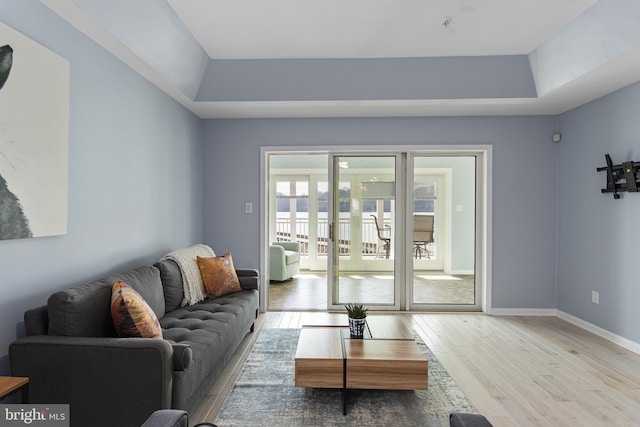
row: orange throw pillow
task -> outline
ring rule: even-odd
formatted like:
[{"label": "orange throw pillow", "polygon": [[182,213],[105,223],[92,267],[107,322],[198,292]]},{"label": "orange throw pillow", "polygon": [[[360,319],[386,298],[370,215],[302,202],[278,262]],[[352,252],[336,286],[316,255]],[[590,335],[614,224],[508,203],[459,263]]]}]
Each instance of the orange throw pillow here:
[{"label": "orange throw pillow", "polygon": [[118,336],[125,337],[163,338],[162,331],[156,315],[140,294],[127,284],[117,279],[112,288],[111,308],[112,320]]},{"label": "orange throw pillow", "polygon": [[231,293],[241,291],[242,289],[234,267],[231,253],[227,253],[223,256],[206,258],[197,257],[197,262],[207,293],[215,297],[219,297]]}]

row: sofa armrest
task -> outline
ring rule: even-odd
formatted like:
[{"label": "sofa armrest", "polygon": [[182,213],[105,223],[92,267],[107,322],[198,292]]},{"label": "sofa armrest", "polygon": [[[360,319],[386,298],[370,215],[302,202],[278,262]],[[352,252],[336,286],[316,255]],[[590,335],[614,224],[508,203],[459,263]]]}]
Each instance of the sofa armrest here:
[{"label": "sofa armrest", "polygon": [[258,270],[252,269],[237,269],[236,271],[240,284],[241,288],[244,290],[259,290],[259,274]]},{"label": "sofa armrest", "polygon": [[173,355],[173,367],[174,371],[185,371],[190,365],[192,361],[193,357],[192,349],[190,345],[182,343],[177,343],[169,341],[172,347]]},{"label": "sofa armrest", "polygon": [[450,413],[450,427],[492,427],[492,425],[483,415],[468,413]]},{"label": "sofa armrest", "polygon": [[256,269],[236,269],[236,274],[240,277],[259,277],[259,271]]},{"label": "sofa armrest", "polygon": [[48,335],[48,325],[49,321],[48,314],[48,305],[44,305],[39,307],[27,310],[24,314],[25,331],[27,336],[40,335]]},{"label": "sofa armrest", "polygon": [[269,246],[269,280],[283,280],[287,279],[286,274],[287,269],[286,266],[285,251],[284,247],[276,242]]},{"label": "sofa armrest", "polygon": [[141,427],[188,427],[188,415],[186,411],[180,410],[164,409],[155,411],[145,422]]},{"label": "sofa armrest", "polygon": [[283,241],[279,242],[273,242],[272,245],[280,246],[289,251],[300,252],[300,243],[298,242]]},{"label": "sofa armrest", "polygon": [[172,346],[166,340],[138,338],[96,338],[51,336],[41,335],[21,338],[10,345],[9,352],[12,375],[29,377],[29,403],[38,404],[66,403],[70,405],[71,416],[75,425],[107,426],[124,425],[141,425],[153,410],[171,408],[172,396],[173,366]]}]

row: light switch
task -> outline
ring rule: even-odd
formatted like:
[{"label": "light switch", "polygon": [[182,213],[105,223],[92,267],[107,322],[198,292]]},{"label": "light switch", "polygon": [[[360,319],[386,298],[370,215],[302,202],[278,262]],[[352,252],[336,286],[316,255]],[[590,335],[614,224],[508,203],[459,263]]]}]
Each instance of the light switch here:
[{"label": "light switch", "polygon": [[253,212],[253,207],[251,202],[246,202],[245,205],[245,213],[249,213],[248,214]]},{"label": "light switch", "polygon": [[458,204],[455,206],[456,212],[463,212],[464,210],[464,208],[462,204]]}]

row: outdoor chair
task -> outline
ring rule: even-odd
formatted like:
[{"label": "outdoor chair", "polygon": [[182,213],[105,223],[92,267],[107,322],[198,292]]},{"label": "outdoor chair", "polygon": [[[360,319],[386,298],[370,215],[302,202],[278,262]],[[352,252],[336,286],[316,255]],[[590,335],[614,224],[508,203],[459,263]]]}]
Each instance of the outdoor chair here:
[{"label": "outdoor chair", "polygon": [[434,242],[434,216],[430,215],[414,215],[413,220],[413,232],[414,254],[414,258],[422,258],[422,252],[425,251],[428,259],[431,258],[427,245]]},{"label": "outdoor chair", "polygon": [[384,250],[385,259],[389,259],[390,255],[391,243],[391,230],[389,226],[385,225],[379,226],[377,217],[374,215],[369,215],[374,218],[374,221],[376,228],[378,239],[383,242],[383,245],[379,246],[376,255],[376,259],[379,255],[381,249]]}]

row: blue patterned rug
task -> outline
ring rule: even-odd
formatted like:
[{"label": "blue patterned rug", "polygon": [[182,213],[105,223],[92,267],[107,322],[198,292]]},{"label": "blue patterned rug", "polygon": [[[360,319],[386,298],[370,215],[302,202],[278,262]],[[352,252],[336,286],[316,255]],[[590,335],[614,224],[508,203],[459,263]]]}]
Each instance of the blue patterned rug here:
[{"label": "blue patterned rug", "polygon": [[342,415],[341,390],[301,388],[294,387],[294,360],[300,329],[263,329],[260,334],[231,391],[224,402],[214,422],[220,427],[237,426],[283,426],[287,427],[302,426],[308,427],[343,426],[449,426],[449,412],[477,412],[460,389],[421,339],[415,340],[429,359],[428,391],[348,390],[347,416]]}]

